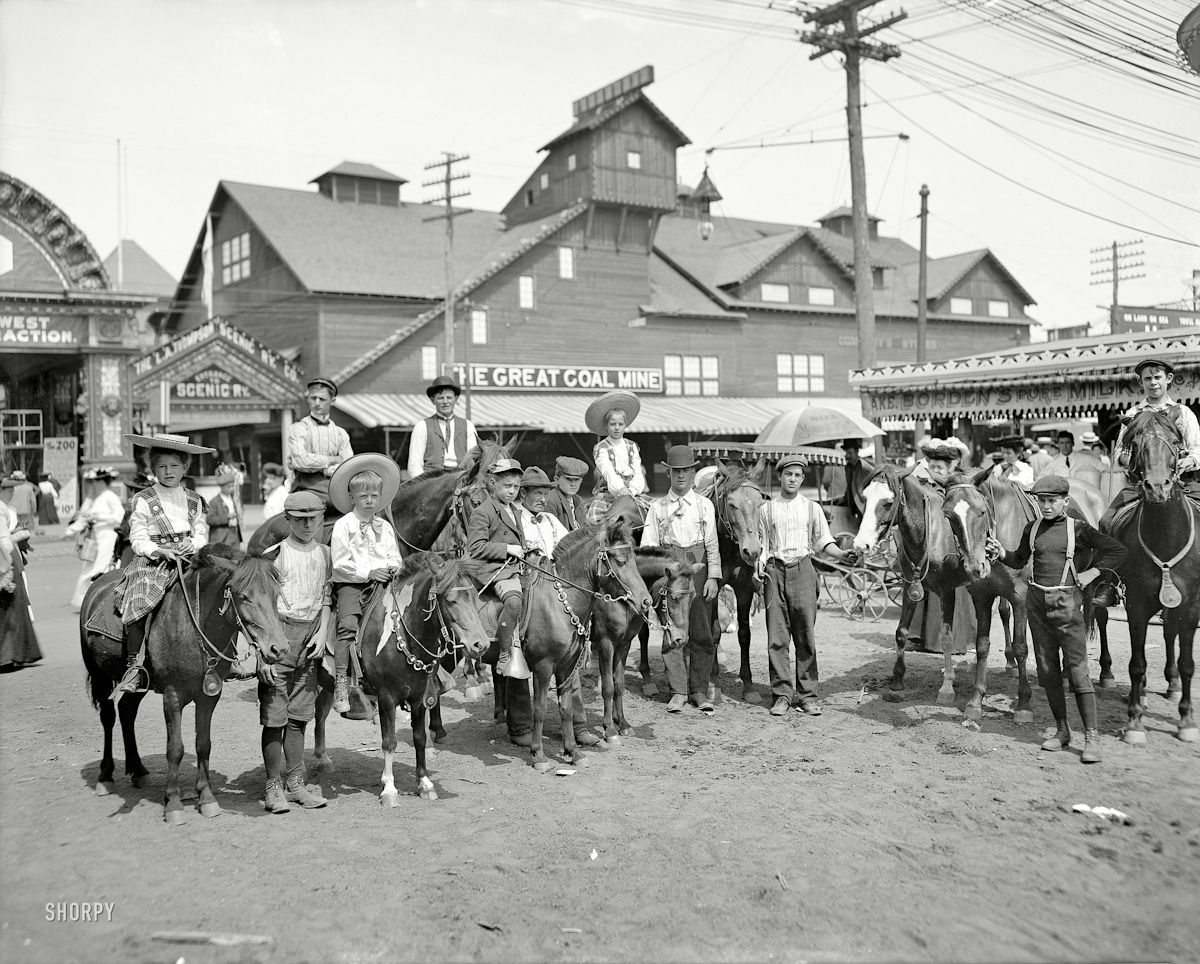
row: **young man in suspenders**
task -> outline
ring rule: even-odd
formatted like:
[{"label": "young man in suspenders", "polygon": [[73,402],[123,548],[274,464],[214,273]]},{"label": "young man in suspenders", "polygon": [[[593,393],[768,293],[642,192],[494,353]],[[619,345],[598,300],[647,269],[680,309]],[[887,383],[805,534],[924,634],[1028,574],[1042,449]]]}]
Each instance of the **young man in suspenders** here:
[{"label": "young man in suspenders", "polygon": [[1128,550],[1119,542],[1082,521],[1066,517],[1065,509],[1069,486],[1066,478],[1047,475],[1035,481],[1031,489],[1042,516],[1027,525],[1016,550],[1006,550],[995,538],[988,536],[988,556],[1013,569],[1022,569],[1033,555],[1033,571],[1027,596],[1027,609],[1040,685],[1044,688],[1057,729],[1040,747],[1053,752],[1067,747],[1072,739],[1067,720],[1063,673],[1070,677],[1084,729],[1084,746],[1081,759],[1085,763],[1100,762],[1096,700],[1088,671],[1082,590],[1096,580],[1104,569],[1114,570],[1124,561]]}]

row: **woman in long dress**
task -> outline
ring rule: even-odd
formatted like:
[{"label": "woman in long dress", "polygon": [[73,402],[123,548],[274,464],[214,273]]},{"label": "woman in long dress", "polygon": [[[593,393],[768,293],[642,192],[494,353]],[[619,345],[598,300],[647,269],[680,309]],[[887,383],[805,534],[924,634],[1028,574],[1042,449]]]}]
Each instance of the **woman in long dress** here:
[{"label": "woman in long dress", "polygon": [[11,671],[42,659],[30,605],[22,557],[16,545],[15,514],[6,503],[0,502],[0,671]]},{"label": "woman in long dress", "polygon": [[85,476],[92,487],[91,497],[85,504],[67,529],[68,535],[77,535],[90,525],[92,536],[96,542],[96,553],[93,559],[83,561],[81,573],[77,581],[71,602],[72,610],[79,613],[86,593],[92,581],[109,569],[113,563],[117,537],[117,529],[125,519],[125,509],[121,500],[111,488],[112,482],[118,474],[110,468],[99,468],[88,472]]},{"label": "woman in long dress", "polygon": [[60,508],[58,492],[53,483],[51,475],[44,472],[38,485],[38,520],[42,526],[58,524],[60,520],[59,512]]}]

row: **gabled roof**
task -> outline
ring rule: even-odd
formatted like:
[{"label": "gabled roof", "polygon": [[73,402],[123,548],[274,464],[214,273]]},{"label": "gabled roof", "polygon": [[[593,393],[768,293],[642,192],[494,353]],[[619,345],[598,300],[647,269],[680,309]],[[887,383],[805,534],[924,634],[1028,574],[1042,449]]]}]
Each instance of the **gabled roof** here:
[{"label": "gabled roof", "polygon": [[690,139],[639,89],[617,97],[581,114],[570,127],[542,147],[540,151],[547,151],[582,132],[594,130],[635,104],[641,102],[673,136],[677,146],[684,146],[691,143]]},{"label": "gabled roof", "polygon": [[[853,217],[853,211],[851,207],[843,205],[836,208],[822,216],[816,219],[818,224],[830,220]],[[880,222],[882,218],[868,213],[867,217],[869,221]]]},{"label": "gabled roof", "polygon": [[761,237],[735,245],[723,247],[716,267],[715,285],[724,288],[740,284],[755,274],[789,247],[804,234],[803,229],[797,228],[778,234]]},{"label": "gabled roof", "polygon": [[680,272],[657,252],[652,252],[649,258],[648,270],[650,293],[650,304],[641,306],[642,315],[650,316],[684,318],[715,319],[734,321],[746,320],[745,312],[729,311],[723,303],[717,301],[693,281]]},{"label": "gabled roof", "polygon": [[1026,304],[1036,304],[1034,299],[990,250],[986,248],[927,261],[927,297],[931,299],[941,298],[949,292],[984,260],[989,261],[1024,299]]},{"label": "gabled roof", "polygon": [[[114,289],[169,298],[174,295],[177,283],[173,276],[160,264],[136,241],[125,238],[104,260],[104,266],[112,280]],[[120,262],[121,278],[118,282],[118,262]]]},{"label": "gabled roof", "polygon": [[373,179],[403,184],[408,183],[408,180],[371,164],[346,160],[308,182],[315,183],[329,175],[339,175]]}]

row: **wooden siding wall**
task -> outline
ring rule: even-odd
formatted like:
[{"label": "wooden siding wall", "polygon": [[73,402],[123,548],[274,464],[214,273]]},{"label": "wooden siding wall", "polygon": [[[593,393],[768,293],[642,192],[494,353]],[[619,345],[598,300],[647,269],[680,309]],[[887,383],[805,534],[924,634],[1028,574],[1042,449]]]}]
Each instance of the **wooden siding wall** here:
[{"label": "wooden siding wall", "polygon": [[1003,275],[990,262],[984,261],[979,264],[945,296],[937,304],[936,310],[949,313],[950,298],[971,298],[973,303],[973,314],[979,316],[988,316],[988,300],[1001,300],[1009,303],[1011,318],[1026,318],[1020,297]]},{"label": "wooden siding wall", "polygon": [[[325,298],[319,303],[322,322],[321,364],[323,373],[331,375],[360,358],[363,353],[381,342],[437,303],[435,302],[405,304],[364,298]],[[433,326],[439,334],[443,330],[440,316]],[[394,387],[382,390],[399,391]]]},{"label": "wooden siding wall", "polygon": [[[532,175],[508,203],[502,212],[510,226],[540,219],[574,204],[581,198],[591,198],[591,132],[584,132],[555,147],[542,161]],[[576,159],[575,171],[568,170],[568,157],[573,154]],[[549,183],[546,189],[541,188],[542,173],[548,174]],[[528,203],[527,196],[532,196],[532,203]]]},{"label": "wooden siding wall", "polygon": [[[666,211],[674,210],[677,186],[675,148],[672,136],[644,106],[637,104],[619,114],[594,133],[592,146],[593,156],[593,196],[600,199]],[[626,156],[631,150],[641,154],[640,169],[630,169]]]},{"label": "wooden siding wall", "polygon": [[763,283],[787,285],[789,289],[789,304],[808,305],[808,286],[834,288],[834,305],[839,306],[854,306],[853,283],[830,262],[826,256],[818,250],[808,238],[803,238],[742,284],[731,289],[736,299],[754,302],[762,301],[761,288]]}]

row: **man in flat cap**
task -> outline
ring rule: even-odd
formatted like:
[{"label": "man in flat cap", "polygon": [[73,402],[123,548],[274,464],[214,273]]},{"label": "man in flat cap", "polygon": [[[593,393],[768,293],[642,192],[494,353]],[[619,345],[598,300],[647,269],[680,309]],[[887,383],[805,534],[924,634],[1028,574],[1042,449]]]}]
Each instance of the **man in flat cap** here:
[{"label": "man in flat cap", "polygon": [[1041,517],[1027,524],[1016,549],[1008,550],[992,536],[987,537],[988,556],[1015,570],[1023,569],[1032,555],[1033,565],[1026,602],[1039,682],[1045,691],[1057,728],[1041,745],[1044,751],[1065,749],[1071,741],[1063,682],[1064,672],[1069,676],[1084,729],[1083,763],[1093,763],[1101,761],[1096,701],[1088,670],[1086,635],[1083,613],[1083,590],[1100,576],[1102,569],[1114,570],[1126,559],[1127,549],[1115,539],[1064,513],[1070,484],[1066,478],[1050,475],[1034,481],[1031,491],[1037,501]]},{"label": "man in flat cap", "polygon": [[325,377],[314,377],[306,384],[306,397],[309,407],[309,415],[294,423],[289,430],[289,446],[288,465],[294,474],[291,492],[312,491],[328,500],[329,480],[340,464],[354,455],[348,433],[330,420],[332,403],[338,392],[337,384]]},{"label": "man in flat cap", "polygon": [[583,500],[578,494],[583,479],[590,471],[588,463],[580,459],[567,456],[558,456],[555,464],[554,489],[548,493],[546,500],[546,510],[556,516],[569,532],[586,522],[586,510]]},{"label": "man in flat cap", "polygon": [[435,413],[413,426],[407,466],[410,479],[435,470],[457,468],[466,457],[466,453],[479,443],[475,426],[465,418],[453,414],[462,389],[451,376],[443,375],[438,377],[427,387],[426,393],[435,407]]}]

